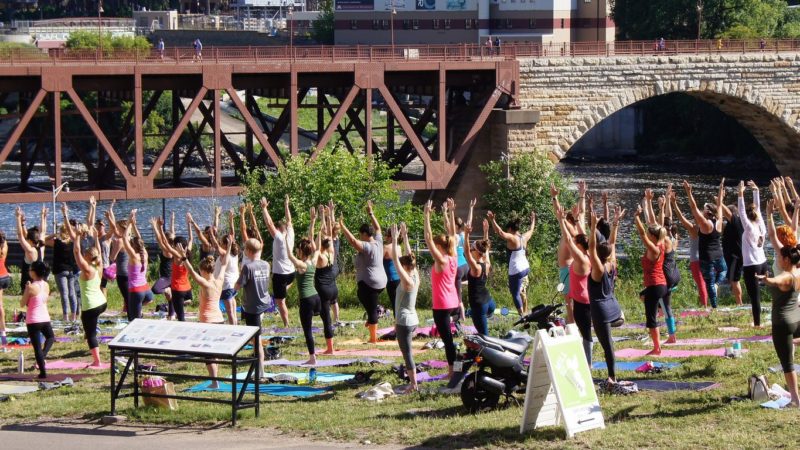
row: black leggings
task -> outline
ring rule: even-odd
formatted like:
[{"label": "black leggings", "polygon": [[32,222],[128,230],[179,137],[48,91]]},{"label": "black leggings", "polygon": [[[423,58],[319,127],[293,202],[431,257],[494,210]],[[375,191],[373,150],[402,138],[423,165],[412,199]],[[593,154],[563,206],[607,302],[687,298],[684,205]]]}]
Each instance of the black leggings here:
[{"label": "black leggings", "polygon": [[107,303],[105,303],[100,306],[87,310],[83,310],[81,313],[81,319],[85,336],[90,350],[91,349],[97,348],[99,345],[97,338],[97,329],[98,319],[101,314],[107,310]]},{"label": "black leggings", "polygon": [[300,299],[299,306],[300,319],[309,355],[315,355],[315,344],[312,329],[312,325],[313,315],[320,314],[321,306],[320,297],[317,295],[314,296]]},{"label": "black leggings", "polygon": [[117,274],[116,279],[116,283],[117,285],[123,300],[123,304],[127,309],[128,299],[128,275],[121,275]]},{"label": "black leggings", "polygon": [[[36,362],[39,368],[40,377],[44,378],[46,375],[46,369],[45,360],[55,340],[54,333],[50,322],[42,322],[40,323],[28,324],[26,325],[30,341],[33,346]],[[42,334],[46,338],[43,344],[41,338]]]},{"label": "black leggings", "polygon": [[[593,308],[592,323],[594,330],[599,342],[603,349],[604,353],[604,358],[607,366],[608,376],[611,380],[616,380],[615,373],[615,359],[613,341],[611,331],[611,326],[598,310],[601,308]],[[593,311],[598,311],[597,314]]]},{"label": "black leggings", "polygon": [[369,286],[364,281],[359,281],[358,284],[357,295],[367,314],[367,324],[373,325],[378,323],[378,311],[377,311],[379,295],[383,289],[375,289]]},{"label": "black leggings", "polygon": [[146,291],[140,292],[132,292],[128,291],[128,299],[127,303],[128,307],[127,311],[127,315],[129,322],[142,317],[142,308],[143,304],[147,303],[153,299],[152,290],[148,289]]},{"label": "black leggings", "polygon": [[396,295],[397,289],[400,284],[400,280],[395,281],[390,279],[387,283],[386,289],[389,300],[390,308],[393,312],[392,317],[396,317],[395,312]]},{"label": "black leggings", "polygon": [[761,301],[760,289],[756,275],[763,275],[768,273],[769,267],[766,262],[759,265],[745,266],[743,269],[743,274],[746,290],[752,306],[752,313],[755,327],[761,325]]},{"label": "black leggings", "polygon": [[323,324],[325,338],[329,339],[333,338],[334,331],[330,313],[331,305],[335,303],[338,296],[338,289],[335,283],[331,285],[327,285],[315,283],[315,288],[317,291],[321,302],[320,314]]},{"label": "black leggings", "polygon": [[451,316],[459,313],[459,308],[452,309],[433,310],[433,317],[437,331],[444,345],[447,361],[450,366],[452,366],[456,358],[456,350],[451,329]]},{"label": "black leggings", "polygon": [[179,321],[185,321],[185,311],[184,306],[185,300],[192,300],[192,291],[174,291],[173,289],[172,294],[171,303],[177,319]]},{"label": "black leggings", "polygon": [[592,320],[590,304],[586,304],[579,302],[573,300],[573,317],[583,339],[590,342],[592,341],[592,336],[591,332],[592,328]]},{"label": "black leggings", "polygon": [[672,317],[669,291],[666,285],[648,286],[642,293],[644,297],[644,302],[646,317],[646,328],[651,329],[658,328],[658,322],[657,317],[659,302],[663,300],[665,312],[664,313],[666,318]]},{"label": "black leggings", "polygon": [[800,322],[789,323],[773,314],[772,331],[773,344],[779,359],[782,369],[784,373],[790,373],[794,371],[794,351],[793,338],[800,338]]}]

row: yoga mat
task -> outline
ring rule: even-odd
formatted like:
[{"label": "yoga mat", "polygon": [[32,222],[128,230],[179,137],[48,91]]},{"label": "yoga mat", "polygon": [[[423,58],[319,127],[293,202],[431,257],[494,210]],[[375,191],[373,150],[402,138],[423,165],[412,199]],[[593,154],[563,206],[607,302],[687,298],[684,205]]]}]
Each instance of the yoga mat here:
[{"label": "yoga mat", "polygon": [[13,344],[9,344],[5,346],[7,347],[6,348],[10,350],[17,350],[32,349],[32,345],[25,345]]},{"label": "yoga mat", "polygon": [[[286,328],[278,327],[267,327],[263,329],[265,332],[276,333],[288,333],[296,335],[303,334],[304,332],[303,328],[293,327]],[[319,333],[323,330],[318,327],[312,327],[312,333]]]},{"label": "yoga mat", "polygon": [[679,313],[679,316],[683,318],[690,317],[708,317],[710,314],[710,312],[705,310],[684,310]]},{"label": "yoga mat", "polygon": [[38,379],[38,372],[30,372],[32,373],[18,374],[14,373],[8,374],[0,374],[0,380],[5,381],[21,381],[38,382],[42,381],[49,382],[63,382],[66,378],[70,378],[76,382],[84,378],[95,376],[94,374],[82,374],[78,373],[60,374],[48,374],[48,378],[42,379]]},{"label": "yoga mat", "polygon": [[395,327],[385,327],[387,328],[382,328],[376,331],[379,338],[380,339],[388,339],[392,340],[396,338],[395,331]]},{"label": "yoga mat", "polygon": [[659,380],[643,379],[634,381],[640,390],[645,390],[663,392],[680,390],[701,391],[705,391],[717,388],[721,385],[716,382],[680,382],[664,380]]},{"label": "yoga mat", "polygon": [[98,342],[104,344],[105,344],[113,340],[114,336],[102,335],[104,336],[98,336]]},{"label": "yoga mat", "polygon": [[718,330],[722,332],[738,332],[742,330],[738,327],[718,327]]},{"label": "yoga mat", "polygon": [[[348,366],[359,363],[370,364],[391,364],[392,361],[367,358],[360,359],[318,359],[315,367],[325,367]],[[263,364],[266,366],[276,366],[299,367],[304,366],[305,360],[297,360],[277,359],[275,360],[268,360]]]},{"label": "yoga mat", "polygon": [[[623,371],[635,371],[639,367],[646,363],[645,361],[616,361],[615,366],[616,370]],[[671,363],[653,362],[652,364],[656,367],[667,369],[677,368],[681,365],[678,363]],[[592,364],[592,370],[607,370],[607,364],[603,361],[599,361]]]},{"label": "yoga mat", "polygon": [[783,397],[777,398],[779,399],[766,402],[761,404],[762,407],[772,409],[778,410],[783,408],[787,406],[791,402],[791,398]]},{"label": "yoga mat", "polygon": [[[280,384],[261,384],[259,391],[260,393],[275,396],[302,397],[310,397],[330,392],[330,388],[317,388],[305,386],[301,386]],[[219,387],[215,389],[210,388],[211,381],[206,381],[183,391],[185,392],[220,392],[231,393],[231,385],[228,383],[219,383]],[[255,386],[251,384],[247,387],[247,392],[255,392]]]},{"label": "yoga mat", "polygon": [[771,336],[750,336],[752,337],[740,338],[700,338],[678,339],[678,342],[673,344],[662,344],[668,346],[697,345],[726,345],[735,341],[750,342],[771,343],[772,339]]},{"label": "yoga mat", "polygon": [[[615,342],[622,342],[632,340],[632,338],[627,336],[612,336],[612,341]],[[593,337],[593,343],[599,343],[599,341],[597,337]]]},{"label": "yoga mat", "polygon": [[[345,381],[355,378],[353,374],[330,373],[322,372],[317,372],[316,377],[316,382],[321,383],[333,383]],[[277,373],[267,372],[262,375],[266,378],[271,378],[279,375],[290,376],[296,378],[300,381],[306,381],[310,378],[308,372],[285,372]],[[244,379],[248,375],[245,372],[237,374],[237,379]]]},{"label": "yoga mat", "polygon": [[[661,355],[657,356],[646,354],[651,350],[627,348],[616,352],[615,355],[620,358],[632,358],[655,357],[682,358],[706,356],[712,356],[725,357],[725,348],[706,349],[698,350],[680,350],[662,349]],[[742,349],[743,353],[747,352],[747,349]]]},{"label": "yoga mat", "polygon": [[[337,349],[336,353],[340,355],[351,356],[385,357],[403,357],[402,352],[399,350],[366,349],[365,349]],[[416,354],[424,352],[423,350],[418,350],[414,349],[411,354]],[[321,354],[324,350],[320,348],[316,354]]]},{"label": "yoga mat", "polygon": [[429,382],[440,381],[448,378],[448,374],[446,373],[442,374],[433,376],[426,372],[420,372],[416,375],[418,383]]},{"label": "yoga mat", "polygon": [[55,340],[56,342],[63,343],[68,343],[75,342],[75,339],[74,339],[70,337],[56,337]]},{"label": "yoga mat", "polygon": [[346,341],[340,342],[341,345],[369,345],[388,346],[396,348],[398,347],[397,341],[379,341],[374,344],[358,339],[351,339]]},{"label": "yoga mat", "polygon": [[449,364],[445,361],[435,360],[430,360],[421,363],[418,365],[425,365],[433,369],[447,369]]},{"label": "yoga mat", "polygon": [[38,386],[22,385],[0,384],[0,394],[5,395],[20,395],[38,391],[39,390]]}]

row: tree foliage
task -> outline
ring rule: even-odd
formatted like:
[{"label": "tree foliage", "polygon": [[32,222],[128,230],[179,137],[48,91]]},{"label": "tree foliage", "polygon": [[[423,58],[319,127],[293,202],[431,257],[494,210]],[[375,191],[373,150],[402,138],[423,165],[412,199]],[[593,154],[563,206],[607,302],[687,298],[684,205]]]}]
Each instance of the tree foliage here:
[{"label": "tree foliage", "polygon": [[102,33],[86,30],[80,30],[71,32],[66,42],[67,49],[82,50],[96,50],[100,44],[104,54],[109,54],[115,51],[136,51],[145,54],[150,51],[152,44],[143,36],[130,37],[126,36],[113,36],[109,33]]},{"label": "tree foliage", "polygon": [[333,0],[321,0],[319,9],[320,13],[319,19],[313,23],[313,31],[312,36],[317,43],[322,44],[334,44],[334,19]]},{"label": "tree foliage", "polygon": [[408,223],[410,235],[422,232],[422,217],[420,208],[401,198],[400,192],[395,188],[392,177],[396,171],[379,160],[372,160],[340,150],[324,150],[310,163],[306,155],[291,156],[286,159],[284,167],[275,172],[269,172],[265,169],[256,169],[244,175],[243,200],[257,205],[262,196],[270,201],[269,210],[274,220],[284,218],[283,199],[288,195],[291,200],[293,221],[297,236],[305,234],[309,223],[309,212],[311,207],[333,201],[336,205],[337,215],[343,217],[348,227],[355,233],[360,225],[370,222],[365,210],[367,200],[373,200],[376,216],[384,228],[402,221]]},{"label": "tree foliage", "polygon": [[700,20],[700,37],[706,39],[721,37],[728,38],[750,38],[795,37],[800,29],[800,14],[789,8],[786,0],[670,0],[652,1],[630,0],[613,0],[612,5],[612,14],[617,25],[618,36],[622,39],[657,39],[663,37],[667,39],[695,39],[698,34],[698,20]]},{"label": "tree foliage", "polygon": [[[573,195],[566,191],[567,182],[555,169],[554,163],[540,155],[526,153],[514,156],[510,161],[492,161],[480,167],[487,177],[488,188],[484,197],[488,209],[496,214],[498,223],[502,228],[509,220],[520,220],[523,230],[528,230],[530,211],[535,211],[537,216],[536,229],[528,247],[529,251],[539,259],[551,259],[555,253],[560,235],[560,230],[555,219],[550,196],[551,183],[559,187],[561,203],[570,206],[573,202]],[[494,248],[505,248],[504,244],[496,242]]]}]

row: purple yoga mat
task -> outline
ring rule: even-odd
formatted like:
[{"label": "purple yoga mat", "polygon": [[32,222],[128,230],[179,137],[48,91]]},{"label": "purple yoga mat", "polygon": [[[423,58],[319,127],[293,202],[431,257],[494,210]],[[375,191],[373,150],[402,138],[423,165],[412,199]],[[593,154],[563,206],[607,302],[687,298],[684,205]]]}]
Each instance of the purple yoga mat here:
[{"label": "purple yoga mat", "polygon": [[421,382],[430,382],[443,380],[448,378],[448,374],[446,373],[438,375],[432,376],[427,372],[420,372],[416,374],[417,382],[423,383]]},{"label": "purple yoga mat", "polygon": [[55,340],[56,342],[63,343],[69,343],[74,342],[74,339],[70,337],[56,337]]},{"label": "purple yoga mat", "polygon": [[750,336],[752,337],[740,338],[700,338],[678,339],[678,342],[674,344],[663,344],[669,346],[677,346],[700,345],[726,345],[735,341],[752,342],[768,343],[772,342],[772,336]]},{"label": "purple yoga mat", "polygon": [[[316,367],[326,367],[347,366],[359,363],[386,364],[391,364],[392,361],[368,358],[363,358],[361,359],[318,359],[317,362]],[[303,363],[307,360],[295,360],[278,359],[274,360],[268,360],[264,362],[265,366],[283,366],[298,367],[303,366]]]},{"label": "purple yoga mat", "polygon": [[424,365],[431,368],[436,369],[447,369],[449,364],[445,361],[435,360],[430,360],[420,363],[420,365]]},{"label": "purple yoga mat", "polygon": [[[714,349],[690,350],[680,350],[662,349],[661,354],[657,357],[680,358],[708,356],[714,356],[725,357],[725,348],[716,348]],[[626,348],[615,352],[615,356],[622,358],[632,358],[655,357],[655,356],[646,354],[651,350],[641,349]],[[746,349],[742,349],[743,353],[749,351]]]},{"label": "purple yoga mat", "polygon": [[107,343],[113,340],[114,338],[114,336],[110,336],[104,335],[102,336],[98,336],[98,341],[101,343]]}]

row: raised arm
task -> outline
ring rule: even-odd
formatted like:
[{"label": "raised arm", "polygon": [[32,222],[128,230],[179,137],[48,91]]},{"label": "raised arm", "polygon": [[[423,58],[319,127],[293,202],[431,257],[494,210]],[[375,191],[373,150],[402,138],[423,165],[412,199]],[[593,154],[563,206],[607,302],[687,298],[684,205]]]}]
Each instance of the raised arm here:
[{"label": "raised arm", "polygon": [[[97,206],[95,197],[91,196],[89,200],[89,206],[90,204],[89,210],[87,216],[86,223],[89,230],[90,235],[97,235],[94,232],[95,228],[96,214],[96,206]],[[101,238],[100,236],[97,236],[97,240]]]},{"label": "raised arm", "polygon": [[581,180],[577,182],[578,188],[578,192],[579,198],[577,204],[577,214],[574,214],[574,218],[583,231],[585,223],[586,201],[587,185],[585,181]]},{"label": "raised arm", "polygon": [[394,265],[402,283],[408,291],[414,287],[414,281],[411,275],[404,268],[400,261],[400,249],[398,243],[398,228],[396,224],[391,225],[392,250],[392,254]]},{"label": "raised arm", "polygon": [[479,263],[475,259],[472,254],[471,249],[470,235],[472,230],[471,224],[469,223],[465,225],[465,238],[464,245],[465,247],[464,252],[470,271],[476,273],[479,271],[480,267]]},{"label": "raised arm", "polygon": [[717,219],[714,225],[717,231],[720,232],[722,231],[722,222],[721,217],[723,217],[723,208],[728,211],[728,215],[726,217],[730,218],[732,215],[730,211],[724,206],[725,188],[725,178],[723,177],[720,183],[719,188],[719,192],[717,197],[716,214]]},{"label": "raised arm", "polygon": [[702,211],[698,207],[695,199],[693,195],[692,188],[688,181],[684,180],[683,185],[685,191],[689,202],[690,212],[694,218],[697,225],[703,233],[710,233],[713,228],[712,222],[703,215]]},{"label": "raised arm", "polygon": [[24,215],[21,209],[18,205],[15,211],[15,215],[17,227],[17,234],[18,240],[25,253],[31,253],[36,251],[35,247],[28,242],[26,238],[26,233],[24,221]]},{"label": "raised arm", "polygon": [[614,213],[611,224],[611,232],[608,241],[612,249],[612,257],[609,258],[615,258],[616,245],[617,239],[619,226],[622,219],[626,215],[626,210],[617,205],[614,209]]},{"label": "raised arm", "polygon": [[43,205],[41,210],[40,221],[40,235],[43,237],[47,236],[47,217],[48,211],[47,207]]},{"label": "raised arm", "polygon": [[791,193],[791,198],[792,202],[796,201],[796,200],[800,199],[800,195],[798,195],[798,193],[796,189],[793,181],[791,177],[787,176],[784,179],[787,193]]},{"label": "raised arm", "polygon": [[447,263],[445,256],[441,253],[433,241],[433,237],[430,220],[431,220],[432,206],[432,201],[429,200],[425,205],[424,210],[424,237],[429,250],[435,262],[443,265]]},{"label": "raised arm", "polygon": [[589,211],[590,217],[590,231],[588,234],[588,243],[589,249],[588,249],[591,268],[591,277],[595,282],[599,282],[602,278],[605,268],[597,253],[596,244],[597,222],[598,220],[595,211]]},{"label": "raised arm", "polygon": [[339,217],[339,225],[346,239],[355,250],[360,253],[363,252],[363,246],[360,240],[357,239],[346,226],[342,217]]},{"label": "raised arm", "polygon": [[250,221],[250,225],[254,234],[255,234],[254,238],[258,240],[259,242],[263,243],[263,239],[261,234],[259,228],[254,212],[252,203],[247,205],[247,210]]},{"label": "raised arm", "polygon": [[490,222],[495,232],[504,240],[508,242],[514,242],[516,237],[515,235],[506,232],[500,228],[496,221],[496,217],[492,211],[487,211],[487,218]]},{"label": "raised arm", "polygon": [[771,199],[767,201],[766,211],[767,221],[767,235],[773,248],[776,252],[780,251],[783,245],[778,238],[774,221],[773,212],[775,203],[775,199]]},{"label": "raised arm", "polygon": [[673,196],[672,202],[672,208],[675,210],[682,225],[687,231],[691,231],[695,229],[694,224],[687,219],[684,215],[680,209],[677,202],[677,198]]},{"label": "raised arm", "polygon": [[196,271],[187,255],[187,251],[180,243],[175,247],[176,257],[180,259],[182,264],[186,268],[193,280],[203,288],[208,289],[213,287],[212,281],[206,279],[200,274]]},{"label": "raised arm", "polygon": [[316,221],[317,217],[317,212],[316,207],[312,206],[309,213],[310,220],[309,221],[308,238],[311,242],[315,242],[314,236],[315,234]]},{"label": "raised arm", "polygon": [[565,214],[563,208],[562,208],[556,212],[556,217],[560,227],[563,238],[568,248],[573,259],[579,260],[583,262],[588,262],[587,256],[578,248],[569,232],[566,222]]},{"label": "raised arm", "polygon": [[247,205],[243,203],[239,206],[240,220],[240,233],[242,242],[246,242],[249,238],[247,227]]},{"label": "raised arm", "polygon": [[133,248],[128,237],[131,233],[131,229],[133,226],[133,218],[135,215],[136,211],[134,208],[130,213],[123,235],[121,239],[123,247],[125,251],[129,256],[132,261],[136,254],[136,252]]},{"label": "raised arm", "polygon": [[642,212],[641,207],[639,207],[634,218],[637,231],[646,249],[658,255],[660,251],[656,244],[651,241],[647,234],[647,231],[644,224],[641,220],[640,216]]},{"label": "raised arm", "polygon": [[294,251],[288,238],[288,233],[285,233],[283,237],[287,249],[290,249],[287,253],[288,257],[298,272],[298,273],[302,274],[306,272],[307,268],[306,263],[294,256]]},{"label": "raised arm", "polygon": [[751,222],[747,216],[745,201],[745,186],[744,181],[740,181],[740,183],[738,186],[738,198],[737,202],[738,208],[738,214],[744,230],[752,232],[756,225]]},{"label": "raised arm", "polygon": [[530,227],[527,232],[522,235],[522,245],[525,246],[532,236],[535,230],[536,224],[536,213],[532,209],[530,216]]},{"label": "raised arm", "polygon": [[407,227],[405,223],[401,222],[400,227],[400,233],[403,240],[403,248],[406,255],[412,255],[413,253],[409,238],[408,233]]},{"label": "raised arm", "polygon": [[262,215],[264,219],[268,231],[273,239],[278,231],[273,221],[268,209],[269,205],[269,201],[263,196],[260,201],[260,205],[262,210]]},{"label": "raised arm", "polygon": [[657,223],[656,216],[653,207],[652,202],[654,195],[651,188],[645,189],[642,205],[643,204],[644,209],[645,220],[648,225]]},{"label": "raised arm", "polygon": [[195,230],[196,234],[202,245],[207,247],[211,247],[211,244],[208,239],[195,221],[190,213],[187,213],[187,221],[189,221],[190,226]]},{"label": "raised arm", "polygon": [[372,201],[368,199],[367,204],[367,212],[371,221],[373,227],[375,231],[375,235],[381,235],[382,233],[381,227],[379,222],[375,215]]},{"label": "raised arm", "polygon": [[472,226],[474,208],[477,204],[477,200],[478,199],[474,198],[469,202],[469,207],[467,219],[466,223]]}]

